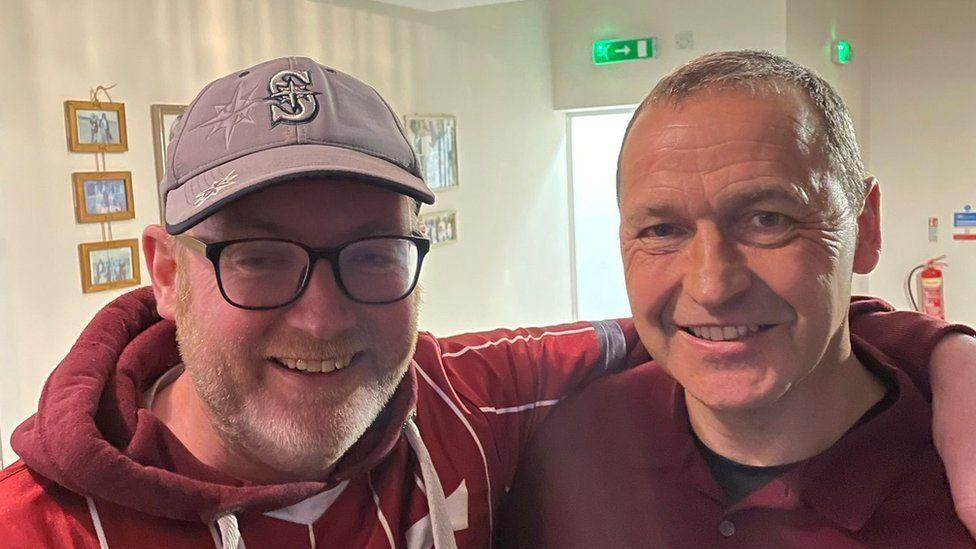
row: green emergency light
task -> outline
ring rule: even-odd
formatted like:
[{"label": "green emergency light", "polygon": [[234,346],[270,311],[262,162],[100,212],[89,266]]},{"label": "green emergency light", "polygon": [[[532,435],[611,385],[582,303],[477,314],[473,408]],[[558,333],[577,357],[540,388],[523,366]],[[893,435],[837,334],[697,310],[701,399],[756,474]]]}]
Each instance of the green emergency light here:
[{"label": "green emergency light", "polygon": [[593,62],[597,65],[608,64],[655,57],[656,38],[599,40],[593,43]]},{"label": "green emergency light", "polygon": [[833,43],[832,50],[832,58],[833,62],[842,65],[846,65],[852,61],[854,53],[852,44],[850,42],[843,40],[838,40]]}]

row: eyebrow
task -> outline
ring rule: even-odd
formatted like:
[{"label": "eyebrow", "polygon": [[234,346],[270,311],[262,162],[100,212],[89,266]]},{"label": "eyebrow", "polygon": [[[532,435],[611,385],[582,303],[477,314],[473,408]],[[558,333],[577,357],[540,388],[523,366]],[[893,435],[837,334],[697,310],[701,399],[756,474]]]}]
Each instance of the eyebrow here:
[{"label": "eyebrow", "polygon": [[[728,198],[723,198],[720,210],[737,210],[759,202],[776,200],[785,201],[806,208],[811,207],[811,200],[809,194],[799,185],[791,184],[786,188],[778,186],[773,187],[769,186],[735,193]],[[669,219],[682,216],[685,212],[684,208],[676,204],[666,203],[643,206],[625,218],[628,223],[650,217]]]},{"label": "eyebrow", "polygon": [[660,205],[656,205],[640,207],[637,211],[625,217],[627,222],[633,222],[647,217],[670,218],[679,217],[682,213],[684,209],[672,204],[664,204]]}]

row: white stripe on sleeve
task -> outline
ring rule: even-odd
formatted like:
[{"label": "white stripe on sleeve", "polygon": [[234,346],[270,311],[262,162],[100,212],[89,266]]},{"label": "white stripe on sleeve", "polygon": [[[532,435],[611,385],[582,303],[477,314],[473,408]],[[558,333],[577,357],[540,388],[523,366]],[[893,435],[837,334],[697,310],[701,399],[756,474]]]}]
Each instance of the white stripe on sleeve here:
[{"label": "white stripe on sleeve", "polygon": [[546,407],[555,405],[559,403],[561,399],[553,399],[551,400],[544,400],[517,406],[501,408],[489,407],[481,407],[479,410],[486,413],[503,414],[516,413],[542,407]]},{"label": "white stripe on sleeve", "polygon": [[583,328],[558,332],[545,332],[537,336],[521,335],[509,338],[504,338],[497,340],[487,342],[473,346],[465,347],[457,351],[442,354],[442,358],[452,358],[460,356],[470,351],[482,349],[507,343],[509,344],[521,341],[537,341],[546,337],[563,336],[595,331],[594,327],[591,326]]}]

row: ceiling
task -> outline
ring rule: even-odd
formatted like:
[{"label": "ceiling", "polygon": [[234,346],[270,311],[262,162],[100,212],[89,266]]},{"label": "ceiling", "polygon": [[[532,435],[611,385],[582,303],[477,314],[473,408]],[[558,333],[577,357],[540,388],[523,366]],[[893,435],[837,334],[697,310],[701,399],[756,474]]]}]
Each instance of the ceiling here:
[{"label": "ceiling", "polygon": [[505,3],[523,0],[376,0],[382,3],[426,11],[432,12],[471,7]]}]

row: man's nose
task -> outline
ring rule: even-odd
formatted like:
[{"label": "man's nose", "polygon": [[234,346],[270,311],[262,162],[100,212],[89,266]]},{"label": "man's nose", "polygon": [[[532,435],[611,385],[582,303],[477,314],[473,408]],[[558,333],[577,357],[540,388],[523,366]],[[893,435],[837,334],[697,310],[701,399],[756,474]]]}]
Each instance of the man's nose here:
[{"label": "man's nose", "polygon": [[355,304],[345,295],[334,276],[332,266],[327,260],[321,259],[313,265],[311,277],[303,293],[295,302],[288,306],[286,317],[288,323],[292,326],[322,340],[332,339],[346,332],[355,326],[356,316],[353,308]]},{"label": "man's nose", "polygon": [[684,276],[683,287],[686,294],[703,307],[714,309],[729,304],[749,290],[752,283],[751,275],[745,263],[745,259],[732,240],[726,237],[720,229],[711,223],[698,228],[691,243],[688,269]]}]

